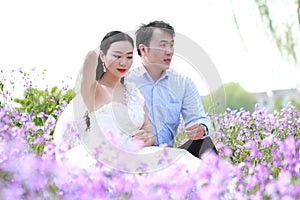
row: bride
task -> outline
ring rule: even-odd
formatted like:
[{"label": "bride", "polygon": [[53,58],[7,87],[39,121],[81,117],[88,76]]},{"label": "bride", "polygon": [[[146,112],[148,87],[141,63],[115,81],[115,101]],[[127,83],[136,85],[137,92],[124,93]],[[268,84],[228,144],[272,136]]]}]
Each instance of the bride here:
[{"label": "bride", "polygon": [[96,168],[98,161],[108,168],[130,173],[151,172],[155,172],[167,170],[171,170],[172,167],[184,164],[187,169],[195,169],[199,166],[200,160],[189,153],[186,150],[161,146],[157,147],[153,146],[155,139],[146,110],[144,97],[133,83],[128,83],[124,84],[123,78],[133,63],[133,56],[134,44],[132,38],[125,33],[117,31],[113,31],[106,34],[101,43],[99,52],[91,51],[86,55],[81,73],[79,92],[75,98],[67,106],[57,122],[54,134],[54,141],[56,145],[56,157],[57,161],[66,160],[76,166],[87,169],[91,169]]}]

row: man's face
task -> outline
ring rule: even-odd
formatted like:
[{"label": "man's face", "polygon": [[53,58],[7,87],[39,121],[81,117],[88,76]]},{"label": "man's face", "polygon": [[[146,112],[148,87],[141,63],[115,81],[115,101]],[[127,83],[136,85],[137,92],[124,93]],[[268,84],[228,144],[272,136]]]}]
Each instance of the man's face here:
[{"label": "man's face", "polygon": [[157,68],[159,70],[164,70],[169,68],[174,52],[174,40],[173,36],[168,33],[163,31],[163,30],[157,28],[153,30],[153,34],[150,42],[149,47],[145,47],[145,53],[143,57],[144,57],[145,65],[153,68]]}]

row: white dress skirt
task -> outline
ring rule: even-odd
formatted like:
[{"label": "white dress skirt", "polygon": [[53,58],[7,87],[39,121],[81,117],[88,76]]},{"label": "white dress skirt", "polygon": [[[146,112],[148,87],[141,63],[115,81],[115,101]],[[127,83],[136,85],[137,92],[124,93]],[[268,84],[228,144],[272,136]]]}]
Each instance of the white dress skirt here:
[{"label": "white dress skirt", "polygon": [[132,139],[131,134],[140,129],[144,121],[144,112],[143,108],[145,100],[140,91],[136,88],[134,84],[125,84],[126,89],[125,93],[126,101],[126,105],[118,102],[112,102],[103,106],[99,109],[93,112],[88,114],[88,118],[85,117],[87,110],[80,95],[76,96],[65,109],[57,122],[54,134],[54,141],[56,145],[55,153],[57,162],[67,161],[70,164],[83,169],[92,170],[96,168],[99,162],[108,169],[113,169],[121,171],[127,174],[153,173],[160,176],[174,170],[178,170],[179,165],[183,171],[196,171],[199,167],[201,160],[195,157],[185,150],[174,148],[153,146],[151,147],[142,147],[140,142]]}]

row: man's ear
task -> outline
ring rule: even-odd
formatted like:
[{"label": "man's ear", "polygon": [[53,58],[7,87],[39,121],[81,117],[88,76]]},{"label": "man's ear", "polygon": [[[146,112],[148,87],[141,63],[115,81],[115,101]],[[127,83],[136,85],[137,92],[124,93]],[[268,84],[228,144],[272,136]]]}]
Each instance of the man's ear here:
[{"label": "man's ear", "polygon": [[145,55],[147,52],[147,46],[143,45],[145,44],[140,44],[139,47],[138,47],[141,55]]}]

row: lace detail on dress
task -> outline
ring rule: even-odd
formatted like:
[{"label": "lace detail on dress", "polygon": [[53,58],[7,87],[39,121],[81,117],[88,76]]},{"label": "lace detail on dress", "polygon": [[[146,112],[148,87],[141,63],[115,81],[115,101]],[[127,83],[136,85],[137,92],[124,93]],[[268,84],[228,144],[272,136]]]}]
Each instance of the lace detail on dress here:
[{"label": "lace detail on dress", "polygon": [[64,111],[57,124],[54,136],[57,147],[61,147],[61,145],[66,144],[70,149],[83,143],[84,145],[90,144],[99,140],[99,131],[103,132],[102,137],[106,136],[111,142],[120,147],[130,147],[133,145],[131,136],[133,133],[141,128],[144,122],[144,105],[145,101],[143,96],[135,84],[127,83],[125,86],[125,95],[126,105],[119,102],[112,102],[103,106],[97,110],[89,114],[90,129],[86,130],[87,126],[85,115],[87,109],[84,104],[81,98],[73,104],[73,100]]},{"label": "lace detail on dress", "polygon": [[[109,118],[113,119],[115,125],[117,125],[120,130],[125,133],[131,136],[133,130],[134,131],[139,130],[144,122],[144,105],[145,101],[143,96],[139,90],[134,83],[126,83],[124,92],[126,105],[122,103],[118,102],[112,102],[103,106],[94,112],[99,121],[102,121],[99,119],[102,114]],[[104,125],[102,124],[100,127]]]},{"label": "lace detail on dress", "polygon": [[77,129],[76,126],[76,122],[72,121],[72,123],[70,120],[70,122],[66,124],[66,129],[63,134],[63,136],[62,136],[65,142],[69,142],[68,143],[71,148],[76,146],[80,144],[79,138],[79,134]]},{"label": "lace detail on dress", "polygon": [[[81,132],[86,128],[86,124],[84,118],[76,119],[75,120],[74,100],[79,97],[75,97],[66,107],[61,115],[58,120],[56,124],[55,130],[53,134],[53,140],[56,145],[56,153],[60,153],[57,151],[61,151],[69,149],[79,145],[80,143]],[[77,107],[79,107],[83,104],[76,104]],[[77,109],[76,112],[80,112]],[[80,116],[82,115],[80,114],[76,113]]]},{"label": "lace detail on dress", "polygon": [[[125,84],[125,97],[126,105],[122,103],[118,102],[112,102],[103,106],[94,112],[92,113],[95,115],[97,123],[102,132],[107,139],[113,144],[118,147],[122,149],[130,147],[134,145],[132,139],[132,134],[141,128],[144,122],[144,108],[143,110],[144,103],[144,99],[142,95],[139,91],[135,86],[135,84]],[[92,139],[96,141],[96,138]]]},{"label": "lace detail on dress", "polygon": [[135,83],[125,83],[125,99],[128,111],[129,117],[132,122],[137,125],[138,124],[139,129],[140,129],[144,121],[144,105],[145,101],[144,97],[138,88],[137,88]]},{"label": "lace detail on dress", "polygon": [[123,84],[125,85],[125,101],[128,106],[128,103],[137,103],[142,106],[144,106],[144,102],[145,102],[144,98],[139,89],[137,88],[135,83],[127,83]]}]

